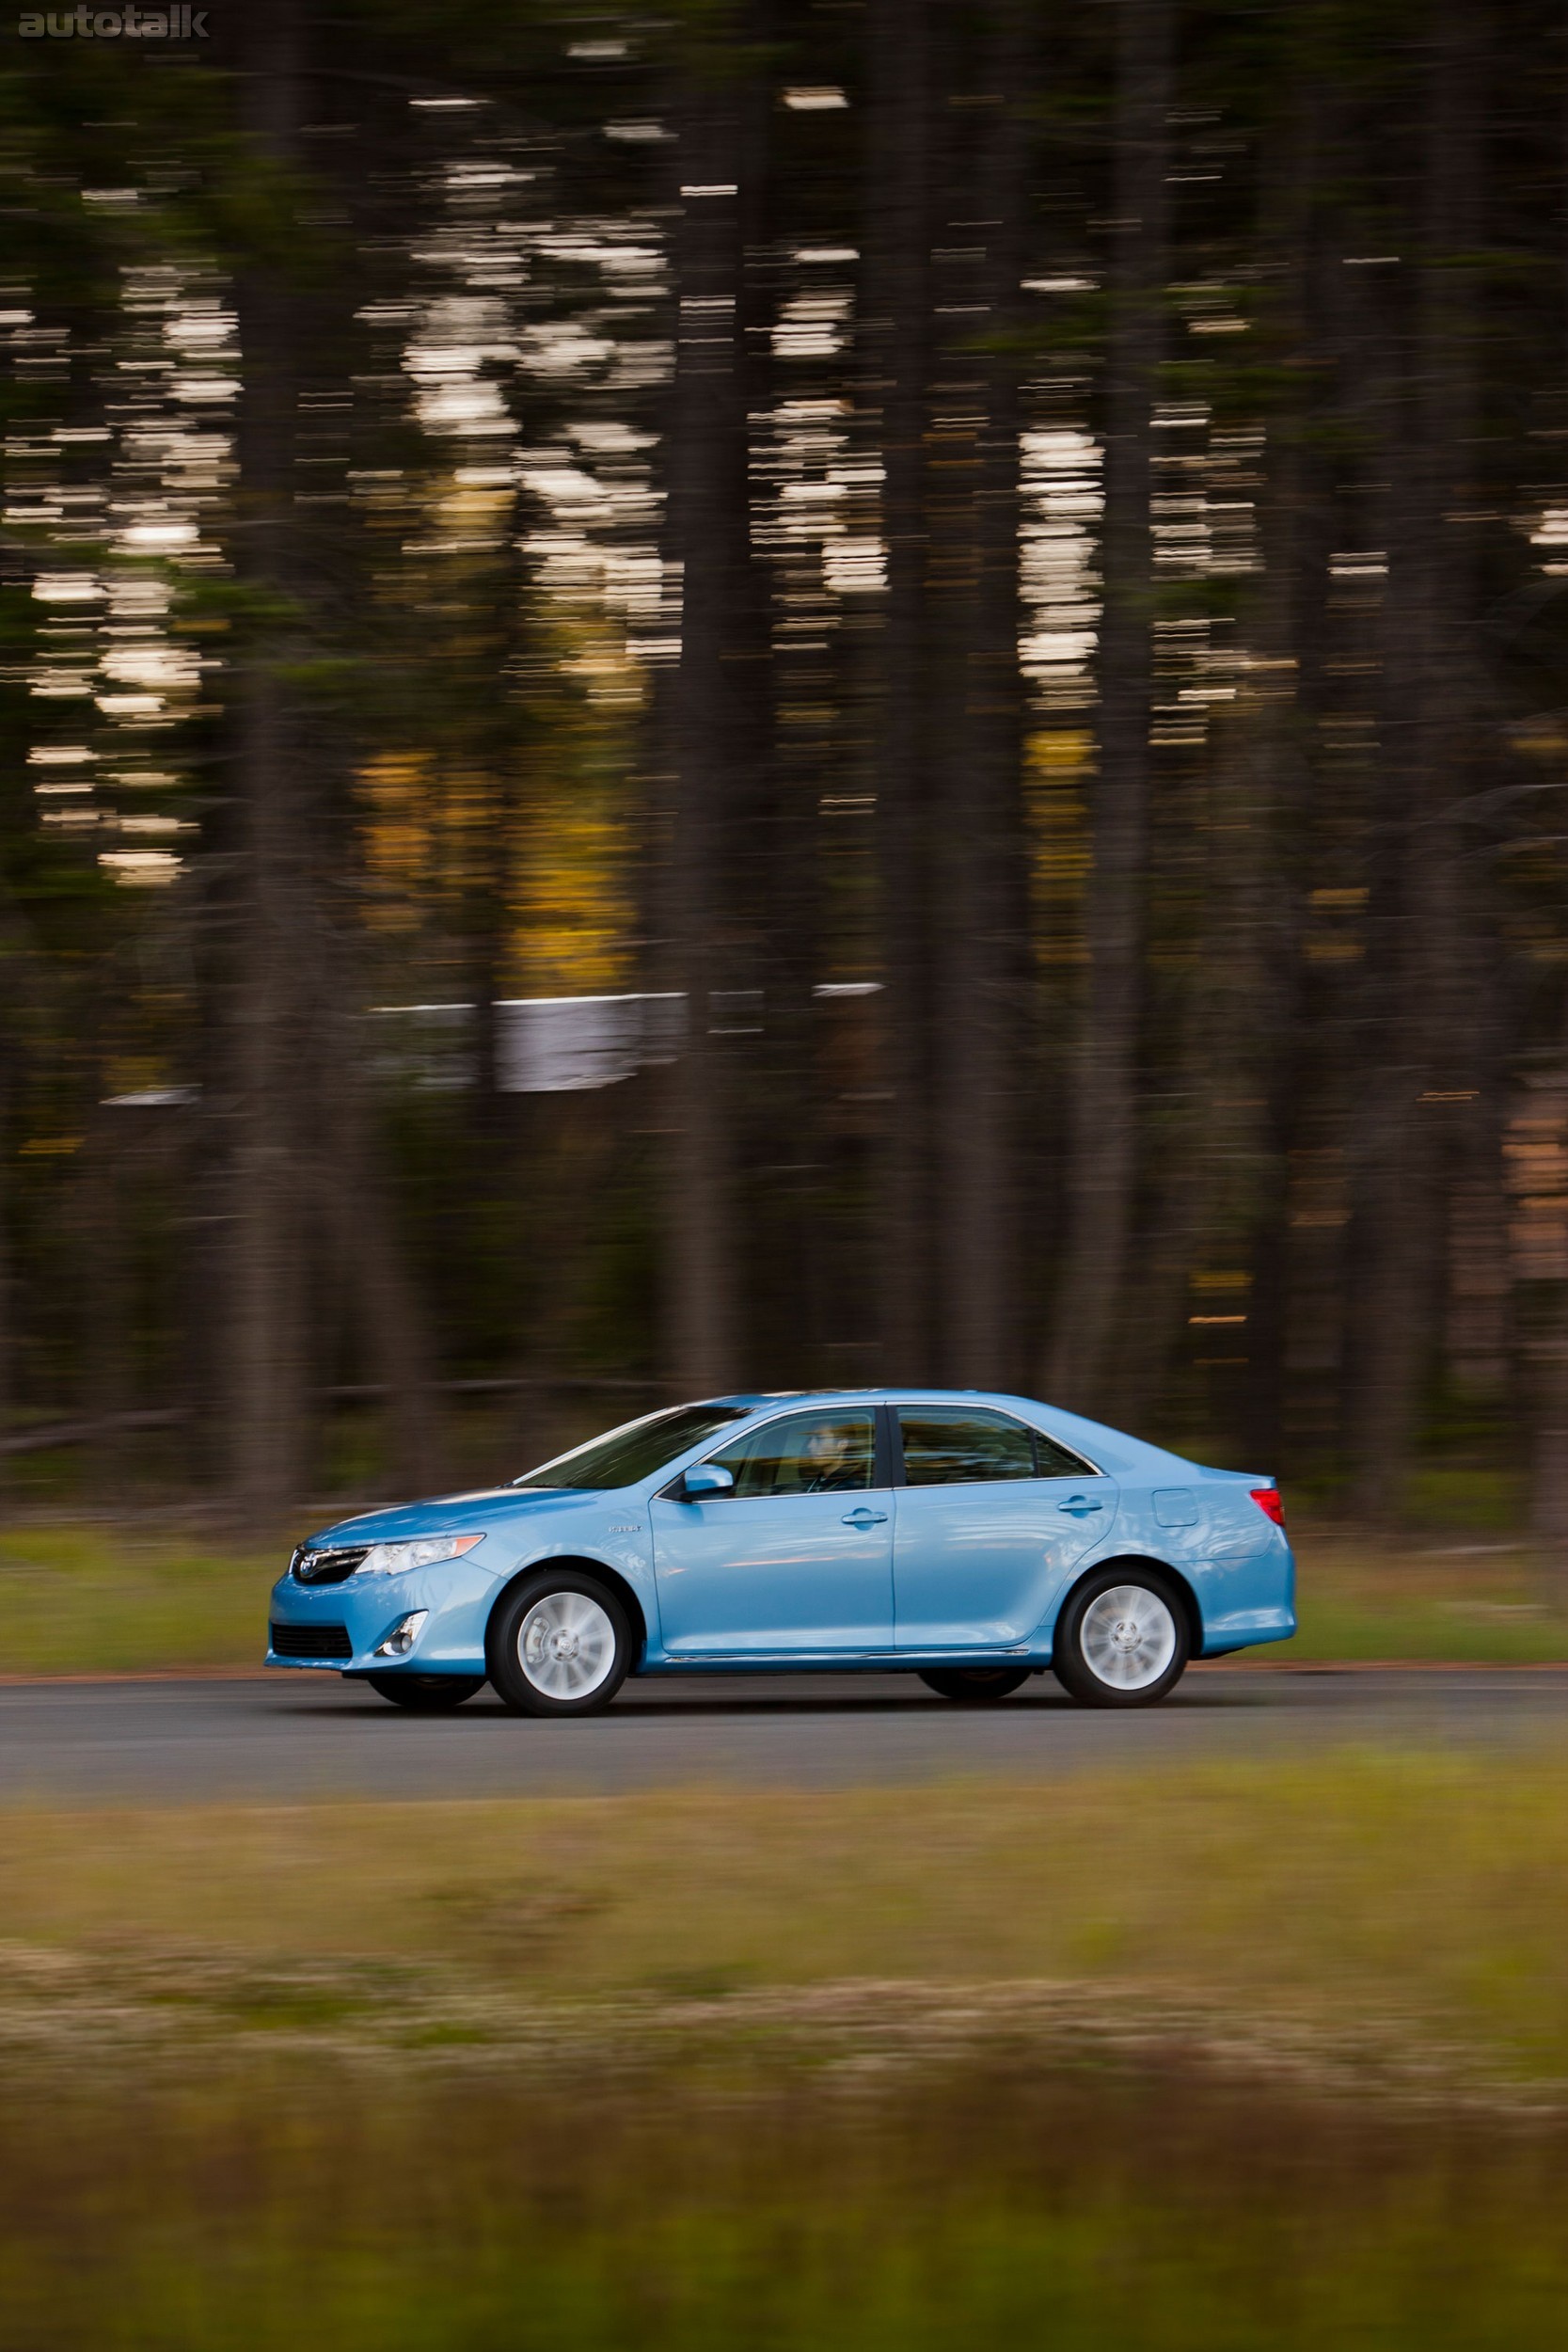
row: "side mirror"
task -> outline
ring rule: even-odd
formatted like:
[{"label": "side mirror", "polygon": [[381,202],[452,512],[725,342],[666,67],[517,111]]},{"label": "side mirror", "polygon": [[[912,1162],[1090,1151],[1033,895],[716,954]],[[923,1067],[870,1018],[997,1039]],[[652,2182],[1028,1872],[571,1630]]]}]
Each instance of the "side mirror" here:
[{"label": "side mirror", "polygon": [[733,1475],[727,1469],[710,1463],[693,1467],[685,1473],[683,1481],[684,1499],[690,1501],[733,1493],[735,1483]]}]

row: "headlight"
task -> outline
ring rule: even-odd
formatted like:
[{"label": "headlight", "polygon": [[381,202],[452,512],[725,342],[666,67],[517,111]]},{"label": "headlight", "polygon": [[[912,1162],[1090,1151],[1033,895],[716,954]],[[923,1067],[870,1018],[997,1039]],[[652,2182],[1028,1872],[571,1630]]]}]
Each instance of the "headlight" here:
[{"label": "headlight", "polygon": [[453,1535],[439,1535],[417,1540],[376,1544],[370,1549],[356,1572],[359,1576],[400,1574],[462,1556],[479,1545],[484,1538],[482,1533]]}]

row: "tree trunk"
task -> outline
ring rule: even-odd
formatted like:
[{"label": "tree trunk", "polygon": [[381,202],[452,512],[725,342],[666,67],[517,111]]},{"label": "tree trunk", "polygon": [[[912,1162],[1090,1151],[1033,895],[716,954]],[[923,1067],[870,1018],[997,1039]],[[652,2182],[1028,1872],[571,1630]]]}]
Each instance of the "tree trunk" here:
[{"label": "tree trunk", "polygon": [[387,1439],[394,1492],[430,1493],[441,1481],[438,1407],[434,1376],[435,1350],[424,1310],[396,1224],[394,1207],[379,1168],[368,1104],[351,1075],[340,1094],[331,1179],[324,1188],[321,1209],[339,1261],[347,1273],[367,1377],[388,1388]]},{"label": "tree trunk", "polygon": [[[1008,1079],[1022,1058],[1008,1019],[1010,866],[1023,855],[1021,782],[1022,711],[1020,662],[1020,404],[1016,358],[1005,347],[965,363],[984,377],[983,422],[969,520],[974,587],[969,605],[957,756],[945,762],[937,823],[943,884],[932,897],[942,912],[942,1000],[937,1009],[941,1074],[938,1155],[943,1292],[943,1376],[976,1387],[1006,1387],[1016,1248]],[[1028,194],[1029,132],[1020,101],[1028,85],[1033,20],[1022,0],[1000,0],[981,63],[982,157],[976,182],[958,209],[980,219],[986,255],[980,278],[987,314],[970,324],[999,339],[1016,320]]]},{"label": "tree trunk", "polygon": [[666,1198],[672,1375],[686,1393],[713,1393],[732,1386],[737,1375],[734,1137],[722,1000],[728,977],[722,946],[727,801],[742,721],[726,664],[737,532],[743,540],[748,498],[746,414],[737,350],[741,258],[737,193],[743,155],[738,93],[732,81],[708,81],[699,62],[685,105],[681,132],[682,212],[674,239],[674,280],[679,308],[673,405],[668,442],[668,548],[681,580],[681,655],[669,697],[674,792],[669,898],[672,982],[687,993],[689,1034],[672,1075],[673,1121]]},{"label": "tree trunk", "polygon": [[[10,1435],[16,1400],[16,1302],[12,1271],[8,1201],[4,1186],[0,1184],[0,1440]],[[0,1446],[0,1508],[4,1507],[9,1484],[8,1456]],[[0,1169],[4,1168],[8,1137],[0,1126]]]},{"label": "tree trunk", "polygon": [[[133,1326],[127,1226],[127,1201],[131,1176],[129,1136],[109,1132],[112,1115],[99,1111],[82,1152],[76,1207],[84,1275],[86,1415],[99,1429],[88,1457],[89,1480],[100,1501],[111,1505],[122,1500],[131,1443],[123,1420],[135,1403],[132,1359]],[[136,1114],[119,1114],[121,1126]]]},{"label": "tree trunk", "polygon": [[1284,286],[1281,359],[1298,390],[1292,407],[1271,421],[1259,533],[1264,578],[1252,651],[1259,665],[1249,695],[1247,815],[1255,853],[1243,881],[1243,916],[1250,943],[1243,1016],[1248,1048],[1237,1092],[1256,1100],[1249,1201],[1251,1283],[1238,1424],[1248,1460],[1262,1472],[1279,1475],[1285,1467],[1291,1253],[1291,1159],[1310,1083],[1310,1033],[1305,982],[1306,880],[1312,869],[1314,783],[1310,745],[1320,697],[1323,606],[1330,551],[1324,535],[1333,487],[1311,446],[1323,424],[1315,362],[1330,342],[1332,310],[1323,297],[1324,275],[1342,270],[1335,215],[1320,227],[1325,156],[1338,163],[1336,123],[1307,30],[1304,55],[1291,54],[1293,96],[1274,202],[1265,207],[1263,239],[1276,259]]},{"label": "tree trunk", "polygon": [[[234,780],[241,822],[241,898],[234,987],[233,1326],[231,1344],[235,1498],[248,1522],[264,1522],[284,1510],[299,1492],[302,1471],[304,1349],[301,1208],[297,1164],[305,1140],[299,1104],[301,996],[312,937],[301,754],[280,675],[289,648],[285,628],[263,612],[252,618],[250,642],[234,680]],[[243,275],[236,289],[245,377],[239,421],[239,567],[261,605],[297,590],[293,473],[300,356],[293,294],[277,266],[256,264]],[[280,167],[296,168],[303,94],[302,0],[282,0],[245,16],[241,36],[241,117],[251,138]]]},{"label": "tree trunk", "polygon": [[[1538,1359],[1531,1438],[1531,1524],[1555,1581],[1568,1577],[1568,1279],[1555,1281],[1535,1347]],[[1560,219],[1568,230],[1568,80],[1565,76],[1560,153],[1562,198]],[[1568,1084],[1568,1007],[1564,1006],[1563,1077]],[[1564,53],[1568,55],[1568,9],[1564,8],[1561,33]],[[1568,276],[1564,276],[1564,323],[1568,326]]]},{"label": "tree trunk", "polygon": [[877,0],[871,21],[870,220],[866,342],[882,411],[883,503],[887,585],[877,688],[877,816],[882,939],[885,1124],[880,1191],[882,1376],[906,1381],[932,1373],[928,915],[925,762],[926,572],[925,457],[930,246],[928,168],[931,25],[928,0]]},{"label": "tree trunk", "polygon": [[1566,1296],[1554,1317],[1555,1327],[1542,1344],[1534,1429],[1531,1491],[1531,1524],[1555,1584],[1568,1578],[1568,1285],[1560,1285]]},{"label": "tree trunk", "polygon": [[1088,1411],[1104,1406],[1122,1300],[1137,1178],[1138,1077],[1148,811],[1151,671],[1150,424],[1163,343],[1162,303],[1167,269],[1169,115],[1173,92],[1173,21],[1169,0],[1120,0],[1116,144],[1116,241],[1107,374],[1098,775],[1090,807],[1093,864],[1088,903],[1089,992],[1072,1104],[1068,1263],[1057,1303],[1047,1382],[1059,1401]]},{"label": "tree trunk", "polygon": [[1464,258],[1480,241],[1480,58],[1473,17],[1462,0],[1446,0],[1428,65],[1420,276],[1409,397],[1390,417],[1391,519],[1386,663],[1390,788],[1382,858],[1379,1053],[1370,1072],[1352,1300],[1355,1502],[1368,1514],[1398,1516],[1415,1463],[1421,1388],[1433,1358],[1441,1284],[1442,1194],[1455,1113],[1466,1096],[1476,1046],[1455,807],[1464,798],[1475,716],[1473,558],[1465,528],[1451,520],[1475,432],[1475,276]]}]

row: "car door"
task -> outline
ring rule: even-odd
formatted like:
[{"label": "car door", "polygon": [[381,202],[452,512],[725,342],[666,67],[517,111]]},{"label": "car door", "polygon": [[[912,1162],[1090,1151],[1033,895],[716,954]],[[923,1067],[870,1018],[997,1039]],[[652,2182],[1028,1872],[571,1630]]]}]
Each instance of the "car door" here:
[{"label": "car door", "polygon": [[891,1649],[893,1641],[893,1500],[873,1406],[800,1410],[760,1424],[704,1458],[732,1472],[734,1492],[687,1501],[669,1491],[654,1500],[651,1516],[662,1643],[672,1657],[852,1656]]},{"label": "car door", "polygon": [[896,1648],[919,1652],[1006,1649],[1022,1644],[1041,1623],[1078,1560],[1102,1539],[1115,1517],[1118,1494],[1114,1483],[1011,1415],[993,1408],[911,1402],[896,1406],[903,1480],[895,1488],[895,1581]]}]

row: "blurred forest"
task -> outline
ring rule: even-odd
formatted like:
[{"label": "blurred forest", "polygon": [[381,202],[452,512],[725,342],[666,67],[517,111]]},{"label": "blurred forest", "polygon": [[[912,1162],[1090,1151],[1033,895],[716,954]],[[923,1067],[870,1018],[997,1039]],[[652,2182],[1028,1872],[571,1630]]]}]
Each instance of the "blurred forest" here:
[{"label": "blurred forest", "polygon": [[5,35],[0,63],[4,505],[0,578],[0,1469],[20,1489],[53,1448],[110,1494],[155,1472],[263,1518],[322,1485],[334,1429],[364,1429],[368,1477],[405,1492],[475,1465],[522,1469],[564,1396],[602,1424],[673,1394],[898,1377],[1031,1391],[1396,1521],[1433,1472],[1519,1482],[1543,1535],[1568,1548],[1568,22],[1564,0],[673,0],[612,8],[547,0],[214,0],[208,40]]}]

